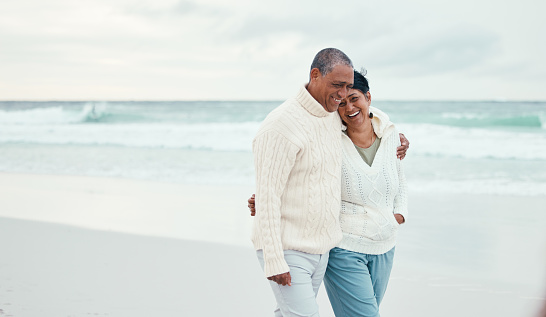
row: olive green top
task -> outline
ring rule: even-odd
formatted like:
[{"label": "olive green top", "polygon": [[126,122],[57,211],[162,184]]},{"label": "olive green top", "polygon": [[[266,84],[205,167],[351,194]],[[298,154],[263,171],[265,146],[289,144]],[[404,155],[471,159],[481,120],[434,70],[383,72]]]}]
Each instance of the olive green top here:
[{"label": "olive green top", "polygon": [[374,159],[381,142],[381,138],[377,137],[373,143],[370,147],[366,148],[362,148],[355,145],[355,147],[363,160],[370,166],[372,165]]}]

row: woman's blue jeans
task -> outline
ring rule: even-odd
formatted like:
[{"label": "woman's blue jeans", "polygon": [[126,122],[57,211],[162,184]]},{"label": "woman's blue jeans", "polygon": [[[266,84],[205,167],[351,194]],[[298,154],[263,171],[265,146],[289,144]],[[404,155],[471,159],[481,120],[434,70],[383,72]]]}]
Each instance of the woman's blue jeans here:
[{"label": "woman's blue jeans", "polygon": [[392,267],[394,255],[394,248],[384,254],[376,255],[366,254],[350,251],[336,247],[330,251],[329,261],[324,279],[326,290],[334,312],[336,317],[379,317],[379,305],[386,290]]}]

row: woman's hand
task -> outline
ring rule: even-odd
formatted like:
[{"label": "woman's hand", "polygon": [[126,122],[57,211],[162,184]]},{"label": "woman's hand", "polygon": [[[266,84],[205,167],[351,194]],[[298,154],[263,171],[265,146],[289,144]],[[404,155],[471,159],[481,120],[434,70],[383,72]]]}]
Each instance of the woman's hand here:
[{"label": "woman's hand", "polygon": [[399,133],[400,140],[401,144],[398,148],[397,146],[397,158],[401,160],[405,158],[407,150],[409,149],[409,140],[401,133]]},{"label": "woman's hand", "polygon": [[401,224],[405,222],[405,220],[403,216],[404,215],[398,214],[394,214],[395,218],[399,225],[400,224]]}]

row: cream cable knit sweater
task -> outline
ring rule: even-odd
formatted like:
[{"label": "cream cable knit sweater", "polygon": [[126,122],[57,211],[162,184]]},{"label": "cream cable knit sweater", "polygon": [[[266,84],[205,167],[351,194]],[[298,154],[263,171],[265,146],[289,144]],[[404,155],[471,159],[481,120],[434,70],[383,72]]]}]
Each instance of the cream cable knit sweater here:
[{"label": "cream cable knit sweater", "polygon": [[295,250],[313,254],[324,254],[339,243],[342,237],[339,220],[341,181],[341,163],[340,138],[341,122],[337,113],[329,113],[302,87],[296,97],[288,100],[270,113],[262,124],[253,142],[254,161],[256,173],[256,215],[253,228],[252,240],[256,250],[263,249],[266,277],[289,272],[289,268],[284,258],[284,250]]},{"label": "cream cable knit sweater", "polygon": [[398,224],[393,213],[401,213],[407,221],[407,186],[401,162],[396,157],[396,148],[400,143],[399,136],[387,115],[372,106],[370,110],[374,115],[372,125],[377,136],[381,138],[381,143],[371,167],[364,162],[358,153],[349,137],[345,135],[342,136],[343,161],[342,166],[342,197],[340,221],[343,234],[343,240],[337,247],[352,251],[369,254],[383,254],[395,246]]}]

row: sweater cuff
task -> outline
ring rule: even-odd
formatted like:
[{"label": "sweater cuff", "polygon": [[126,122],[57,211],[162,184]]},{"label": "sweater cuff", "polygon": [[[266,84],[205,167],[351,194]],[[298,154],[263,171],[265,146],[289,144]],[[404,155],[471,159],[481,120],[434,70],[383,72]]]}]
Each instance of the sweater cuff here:
[{"label": "sweater cuff", "polygon": [[266,260],[264,256],[264,272],[267,278],[276,275],[278,275],[284,273],[291,271],[290,270],[287,263],[284,258],[279,258],[267,259]]}]

